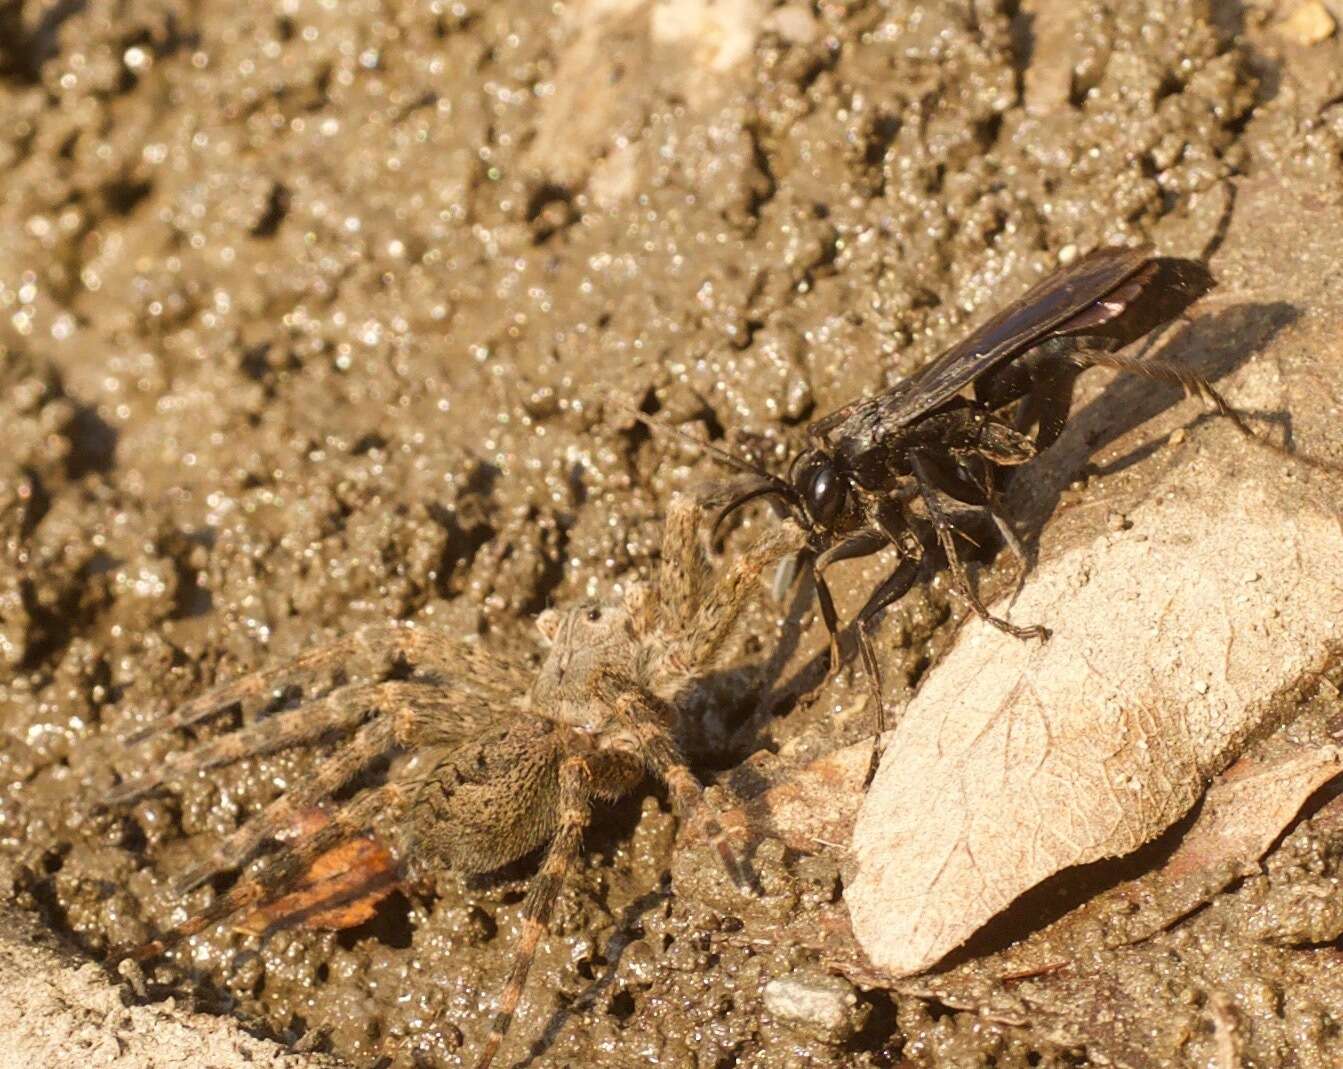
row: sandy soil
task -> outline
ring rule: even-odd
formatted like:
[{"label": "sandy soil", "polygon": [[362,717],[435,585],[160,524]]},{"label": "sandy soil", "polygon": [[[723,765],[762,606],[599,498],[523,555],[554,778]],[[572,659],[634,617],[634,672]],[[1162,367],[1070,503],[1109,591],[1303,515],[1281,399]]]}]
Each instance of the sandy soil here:
[{"label": "sandy soil", "polygon": [[0,940],[0,984],[7,995],[0,1009],[0,1033],[5,1037],[0,1062],[5,1069],[79,1064],[137,1069],[168,1069],[185,1065],[252,1066],[258,1069],[336,1069],[341,1063],[331,1056],[287,1053],[273,1043],[250,1035],[229,1017],[192,1012],[171,998],[151,1005],[131,1005],[98,965],[78,959],[33,915],[6,910]]},{"label": "sandy soil", "polygon": [[[301,750],[218,769],[119,813],[97,808],[112,785],[187,743],[179,734],[128,751],[115,740],[216,680],[256,668],[369,622],[406,618],[492,643],[530,644],[533,616],[548,604],[610,592],[654,561],[667,496],[718,473],[712,461],[643,432],[601,402],[610,393],[776,462],[810,418],[917,367],[1063,257],[1108,241],[1153,238],[1168,253],[1194,255],[1246,217],[1235,253],[1211,267],[1249,309],[1233,338],[1203,337],[1213,361],[1253,364],[1258,346],[1300,321],[1319,344],[1296,362],[1288,400],[1307,446],[1327,451],[1328,391],[1308,388],[1313,361],[1337,360],[1337,307],[1255,296],[1257,263],[1311,237],[1300,219],[1280,228],[1265,203],[1343,212],[1343,44],[1279,22],[1280,8],[1196,0],[884,3],[856,4],[608,0],[398,3],[124,4],[0,3],[0,875],[7,897],[91,961],[182,916],[170,882],[312,764]],[[839,862],[763,844],[755,857],[768,895],[741,907],[706,875],[671,869],[675,825],[653,791],[616,806],[590,835],[586,870],[564,894],[505,1055],[534,1066],[1086,1065],[1101,1057],[1075,1034],[953,1010],[934,998],[849,987],[838,1024],[790,1016],[788,992],[823,990],[818,952],[796,941],[751,936],[839,902]],[[507,970],[529,866],[486,882],[443,877],[388,899],[372,922],[341,933],[283,931],[262,942],[221,926],[150,968],[151,994],[176,993],[288,1045],[301,1039],[354,1065],[469,1064]],[[867,733],[862,681],[843,675],[807,710],[776,700],[814,668],[825,641],[818,624],[785,606],[757,614],[739,659],[759,666],[759,687],[719,705],[719,745],[700,766],[764,782]],[[1245,952],[1233,910],[1198,939],[1209,964],[1269,1006],[1296,986],[1334,986],[1333,947]],[[948,641],[960,611],[939,581],[888,613],[879,636],[888,687],[897,705]],[[1327,1000],[1293,1013],[1264,1065],[1324,1065],[1341,1025]],[[853,612],[882,573],[880,559],[835,571],[841,611]],[[1084,506],[1098,491],[1085,473],[1040,498]],[[1332,879],[1333,868],[1281,863],[1278,882]],[[1184,1065],[1174,1017],[1159,1058]],[[1164,455],[1125,467],[1130,491]],[[1261,209],[1247,217],[1234,189],[1257,189]]]}]

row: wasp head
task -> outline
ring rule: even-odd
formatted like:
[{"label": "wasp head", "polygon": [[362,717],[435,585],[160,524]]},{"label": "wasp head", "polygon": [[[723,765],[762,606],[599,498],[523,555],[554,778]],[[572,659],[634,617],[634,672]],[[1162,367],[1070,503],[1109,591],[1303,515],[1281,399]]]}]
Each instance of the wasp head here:
[{"label": "wasp head", "polygon": [[773,497],[793,520],[810,533],[812,541],[818,545],[827,545],[832,540],[835,530],[843,525],[852,500],[850,479],[830,455],[820,449],[806,449],[795,456],[785,480],[763,472],[746,483],[721,511],[714,526],[716,530],[730,514],[759,497]]},{"label": "wasp head", "polygon": [[827,531],[834,528],[844,513],[849,496],[849,481],[831,456],[821,450],[809,449],[799,454],[792,465],[789,478],[793,495],[806,514],[809,529]]}]

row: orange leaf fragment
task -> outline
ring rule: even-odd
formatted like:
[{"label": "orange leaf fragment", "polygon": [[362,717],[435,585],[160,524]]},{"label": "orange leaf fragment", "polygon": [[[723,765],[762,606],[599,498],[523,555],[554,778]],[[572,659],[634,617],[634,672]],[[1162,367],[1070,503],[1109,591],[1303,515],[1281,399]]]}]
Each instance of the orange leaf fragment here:
[{"label": "orange leaf fragment", "polygon": [[[363,924],[373,916],[379,903],[399,886],[395,857],[374,836],[366,835],[349,840],[318,856],[289,893],[240,918],[234,925],[236,931],[257,935],[282,927],[301,927],[311,929],[340,930]],[[290,838],[307,836],[329,823],[329,818],[322,810],[314,808],[303,812],[292,826]]]}]

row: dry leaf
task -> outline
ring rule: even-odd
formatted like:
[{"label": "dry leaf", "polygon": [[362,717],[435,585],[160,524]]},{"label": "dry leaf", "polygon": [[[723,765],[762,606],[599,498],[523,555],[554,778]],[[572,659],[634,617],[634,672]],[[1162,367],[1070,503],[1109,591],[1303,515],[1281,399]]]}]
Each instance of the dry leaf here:
[{"label": "dry leaf", "polygon": [[1257,864],[1315,791],[1339,774],[1343,753],[1337,746],[1303,747],[1300,752],[1268,762],[1244,757],[1224,772],[1210,787],[1195,821],[1166,862],[1152,872],[1116,887],[1089,904],[1088,910],[1122,902],[1133,908],[1124,921],[1123,942],[1145,938],[1199,907],[1236,879],[1258,871]]},{"label": "dry leaf", "polygon": [[1343,750],[1334,745],[1288,744],[1288,753],[1242,758],[1220,775],[1209,788],[1196,817],[1165,861],[1138,877],[1124,881],[1100,893],[1054,923],[1000,953],[986,972],[1013,979],[1039,974],[1075,960],[1099,944],[1113,949],[1147,939],[1172,925],[1212,899],[1235,880],[1259,872],[1258,863],[1318,789],[1343,771]]},{"label": "dry leaf", "polygon": [[1343,796],[1336,795],[1315,812],[1308,823],[1293,831],[1276,851],[1265,868],[1268,878],[1262,896],[1246,906],[1243,925],[1247,938],[1282,947],[1325,947],[1335,943],[1343,934],[1343,901],[1338,893],[1337,873],[1332,862],[1338,844],[1343,843]]},{"label": "dry leaf", "polygon": [[1301,492],[1278,491],[1266,480],[1235,476],[1246,446],[1218,471],[1205,465],[1195,479],[1181,468],[1130,514],[1131,526],[1065,552],[1040,567],[1010,613],[1017,622],[1049,621],[1055,635],[1044,645],[1019,642],[974,619],[907,709],[861,811],[852,842],[859,870],[846,895],[856,936],[876,967],[895,975],[910,975],[934,964],[1027,889],[1063,868],[1129,853],[1190,810],[1210,777],[1227,764],[1291,690],[1313,676],[1343,647],[1343,536],[1336,518]]},{"label": "dry leaf", "polygon": [[[374,915],[378,903],[397,887],[396,862],[391,853],[372,836],[362,836],[347,841],[319,856],[301,877],[290,893],[240,918],[234,925],[235,930],[255,935],[280,927],[297,926],[312,929],[342,930],[364,923]],[[292,829],[295,837],[312,833],[328,823],[329,819],[322,810],[313,808],[302,813]]]}]

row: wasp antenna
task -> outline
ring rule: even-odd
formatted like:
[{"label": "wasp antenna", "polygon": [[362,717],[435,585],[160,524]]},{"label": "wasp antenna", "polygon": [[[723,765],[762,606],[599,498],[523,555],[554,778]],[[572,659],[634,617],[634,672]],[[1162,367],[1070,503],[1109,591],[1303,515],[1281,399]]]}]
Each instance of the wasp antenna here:
[{"label": "wasp antenna", "polygon": [[786,499],[790,497],[789,488],[772,477],[765,477],[758,482],[743,490],[720,510],[714,519],[710,534],[711,541],[716,545],[719,539],[722,526],[731,514],[757,498],[772,495],[780,495]]},{"label": "wasp antenna", "polygon": [[685,431],[671,424],[655,419],[628,403],[616,398],[606,398],[605,403],[625,412],[653,431],[677,437],[693,445],[738,471],[775,483],[781,482],[766,471],[707,440]]}]

